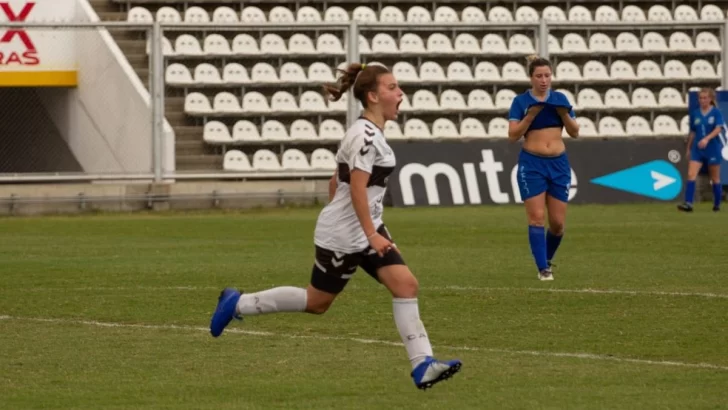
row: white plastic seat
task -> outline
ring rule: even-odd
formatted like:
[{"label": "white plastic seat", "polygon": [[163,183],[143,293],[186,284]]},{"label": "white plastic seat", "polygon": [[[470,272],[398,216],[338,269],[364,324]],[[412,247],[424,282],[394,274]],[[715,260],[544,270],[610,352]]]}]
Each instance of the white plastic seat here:
[{"label": "white plastic seat", "polygon": [[568,102],[570,103],[572,107],[576,107],[576,100],[572,92],[568,90],[564,89],[558,89],[554,91],[556,91],[562,93],[566,97]]},{"label": "white plastic seat", "polygon": [[449,89],[444,91],[440,95],[440,101],[439,105],[442,110],[460,110],[467,109],[467,105],[463,96],[459,91],[453,89]]},{"label": "white plastic seat", "polygon": [[515,13],[515,21],[520,22],[536,22],[540,20],[539,14],[533,7],[526,5],[518,7]]},{"label": "white plastic seat", "polygon": [[405,137],[409,138],[422,139],[427,139],[432,138],[431,132],[427,124],[423,120],[415,118],[413,118],[406,121],[404,128],[404,133]]},{"label": "white plastic seat", "polygon": [[389,5],[391,6],[386,6],[382,8],[379,18],[379,22],[386,23],[405,23],[405,17],[403,11],[398,7]]},{"label": "white plastic seat", "polygon": [[337,165],[335,159],[335,155],[329,150],[325,148],[318,148],[313,151],[311,155],[310,168],[316,170],[328,170],[332,171],[336,169]]},{"label": "white plastic seat", "polygon": [[677,123],[674,118],[673,118],[668,115],[659,115],[654,119],[653,126],[653,130],[655,135],[665,136],[680,135],[680,130]]},{"label": "white plastic seat", "polygon": [[335,80],[334,74],[329,66],[322,62],[314,62],[309,67],[307,76],[309,81],[324,82],[322,83],[334,82]]},{"label": "white plastic seat", "polygon": [[264,12],[260,8],[253,6],[246,6],[241,12],[241,22],[246,23],[263,23],[267,22],[267,18]]},{"label": "white plastic seat", "polygon": [[631,64],[624,60],[618,60],[613,62],[610,68],[610,77],[613,79],[627,80],[631,80],[636,79],[634,69]]},{"label": "white plastic seat", "polygon": [[653,135],[653,133],[648,120],[641,116],[634,115],[629,117],[626,122],[626,131],[625,133],[629,136],[649,136]]},{"label": "white plastic seat", "polygon": [[373,38],[371,42],[371,48],[372,52],[377,53],[388,53],[395,54],[400,52],[395,41],[389,34],[383,33],[377,33]]},{"label": "white plastic seat", "polygon": [[277,171],[281,170],[281,166],[279,162],[278,158],[271,150],[265,149],[259,149],[254,153],[252,166],[255,170],[262,171]]},{"label": "white plastic seat", "polygon": [[655,22],[661,22],[659,21],[665,22],[672,21],[672,14],[665,6],[657,4],[659,5],[654,5],[649,8],[647,15],[648,21]]},{"label": "white plastic seat", "polygon": [[262,53],[259,47],[258,42],[249,34],[242,33],[235,36],[232,42],[232,53],[239,55],[258,55]]},{"label": "white plastic seat", "polygon": [[289,53],[294,54],[316,54],[317,52],[312,39],[308,35],[297,33],[292,35],[290,39],[289,38],[288,49]]},{"label": "white plastic seat", "polygon": [[209,114],[213,112],[212,107],[208,98],[204,94],[197,92],[191,92],[186,95],[185,100],[185,104],[184,109],[185,113],[190,114]]},{"label": "white plastic seat", "polygon": [[416,91],[413,96],[411,103],[414,110],[425,110],[432,111],[439,110],[439,104],[437,98],[434,93],[428,90],[421,89]]},{"label": "white plastic seat", "polygon": [[713,33],[709,32],[701,32],[696,36],[695,45],[695,49],[703,51],[714,51],[718,52],[721,51],[721,45],[718,39]]},{"label": "white plastic seat", "polygon": [[611,88],[606,91],[604,98],[604,105],[609,108],[627,108],[631,106],[629,97],[624,90],[617,88]]},{"label": "white plastic seat", "polygon": [[281,168],[285,170],[307,170],[311,169],[305,154],[301,150],[293,148],[288,148],[282,155]]},{"label": "white plastic seat", "polygon": [[662,78],[662,74],[660,66],[653,60],[641,60],[637,67],[636,75],[638,79],[655,79]]},{"label": "white plastic seat", "polygon": [[546,6],[542,12],[542,16],[544,20],[551,22],[563,22],[567,21],[567,17],[565,12],[561,7],[553,6]]},{"label": "white plastic seat", "polygon": [[191,6],[185,11],[184,20],[185,23],[199,24],[200,23],[210,23],[210,17],[206,10],[198,6]]},{"label": "white plastic seat", "polygon": [[505,80],[509,80],[524,81],[528,80],[528,76],[525,68],[522,64],[513,61],[509,61],[504,64],[502,70],[502,78]]},{"label": "white plastic seat", "polygon": [[329,111],[334,112],[345,112],[347,111],[348,103],[348,94],[343,94],[338,101],[328,101],[328,105]]},{"label": "white plastic seat", "polygon": [[167,6],[163,6],[158,9],[156,13],[156,21],[162,23],[182,23],[182,18],[179,12],[175,9],[171,7]]},{"label": "white plastic seat", "polygon": [[690,132],[689,125],[689,115],[684,115],[680,123],[680,131],[682,135],[686,135]]},{"label": "white plastic seat", "polygon": [[617,119],[611,116],[605,116],[599,121],[598,130],[600,136],[609,137],[621,137],[626,136],[622,123]]},{"label": "white plastic seat", "polygon": [[497,34],[489,33],[484,36],[481,43],[481,48],[483,53],[492,54],[508,54],[509,51],[507,47],[506,42],[502,36]]},{"label": "white plastic seat", "polygon": [[221,84],[222,80],[221,76],[217,68],[211,64],[207,63],[202,63],[197,65],[194,73],[195,83],[202,84]]},{"label": "white plastic seat", "polygon": [[436,63],[431,61],[427,61],[422,64],[420,68],[420,80],[427,82],[431,81],[436,82],[446,81],[446,77],[443,69],[440,65]]},{"label": "white plastic seat", "polygon": [[295,23],[296,19],[291,9],[287,7],[281,6],[276,6],[271,9],[268,19],[270,23]]},{"label": "white plastic seat", "polygon": [[341,7],[337,6],[329,6],[325,11],[323,20],[326,22],[349,22],[349,16],[346,10]]},{"label": "white plastic seat", "polygon": [[513,100],[517,94],[513,90],[507,89],[501,89],[496,92],[495,99],[495,104],[496,108],[505,109],[509,109],[511,105]]},{"label": "white plastic seat", "polygon": [[357,6],[352,13],[352,20],[360,22],[377,22],[378,19],[376,13],[372,9],[367,6]]},{"label": "white plastic seat", "polygon": [[590,51],[585,40],[582,36],[576,33],[568,33],[563,37],[561,45],[563,51],[571,53],[575,52],[580,53],[584,53]]},{"label": "white plastic seat", "polygon": [[508,48],[511,53],[528,54],[535,54],[535,49],[533,43],[530,38],[523,34],[514,34],[509,38],[508,43]]},{"label": "white plastic seat", "polygon": [[642,50],[639,40],[633,33],[629,32],[623,32],[618,34],[615,41],[615,45],[616,51],[625,51],[629,52],[640,51]]},{"label": "white plastic seat", "polygon": [[254,83],[275,83],[280,82],[278,75],[275,68],[269,63],[259,62],[254,65],[251,70],[251,81]]},{"label": "white plastic seat", "polygon": [[681,61],[677,60],[670,60],[665,63],[663,71],[666,78],[675,79],[686,79],[691,77],[685,65]]},{"label": "white plastic seat", "polygon": [[412,33],[406,33],[401,36],[399,43],[399,49],[401,53],[417,53],[424,54],[426,51],[425,44],[423,40],[419,35]]},{"label": "white plastic seat", "polygon": [[612,22],[616,22],[620,20],[619,15],[615,9],[610,6],[606,5],[602,5],[597,8],[595,12],[594,19],[595,22],[607,23]]},{"label": "white plastic seat", "polygon": [[674,21],[698,21],[699,17],[697,11],[692,7],[688,5],[678,5],[674,11]]},{"label": "white plastic seat", "polygon": [[165,73],[165,83],[172,85],[185,85],[192,84],[195,82],[188,68],[182,64],[178,63],[172,63],[166,68]]},{"label": "white plastic seat", "polygon": [[342,44],[341,40],[333,34],[325,33],[320,35],[317,39],[316,45],[316,49],[317,53],[322,54],[344,54],[345,51]]},{"label": "white plastic seat", "polygon": [[279,78],[281,82],[300,83],[307,82],[308,80],[303,68],[297,63],[293,62],[288,62],[283,64],[280,68],[280,74]]},{"label": "white plastic seat", "polygon": [[481,121],[475,118],[465,118],[461,123],[459,133],[462,138],[483,138],[487,137],[485,127]]},{"label": "white plastic seat", "polygon": [[483,23],[487,21],[486,17],[482,9],[478,7],[474,6],[468,6],[463,9],[461,16],[461,21],[464,23]]},{"label": "white plastic seat", "polygon": [[438,118],[433,122],[432,129],[432,134],[433,138],[461,138],[456,125],[453,122],[453,121],[447,118]]},{"label": "white plastic seat", "polygon": [[711,64],[706,60],[698,59],[691,62],[690,75],[693,78],[700,78],[713,79],[718,77],[718,75]]},{"label": "white plastic seat", "polygon": [[664,37],[660,33],[654,32],[648,32],[643,36],[642,41],[642,48],[646,51],[659,51],[661,52],[668,51],[668,46],[666,41]]},{"label": "white plastic seat", "polygon": [[501,81],[501,75],[494,63],[487,61],[481,61],[476,67],[474,76],[475,80],[496,81]]},{"label": "white plastic seat", "polygon": [[263,140],[274,141],[287,141],[291,139],[287,129],[283,124],[283,123],[277,120],[268,120],[263,123],[262,129],[261,136]]},{"label": "white plastic seat", "polygon": [[296,22],[307,22],[311,23],[316,22],[322,22],[322,17],[318,10],[310,6],[302,6],[298,11],[296,15]]},{"label": "white plastic seat", "polygon": [[213,111],[217,113],[226,114],[237,114],[242,112],[242,109],[238,100],[236,96],[229,92],[223,91],[215,95],[213,102]]},{"label": "white plastic seat", "polygon": [[487,20],[491,22],[514,22],[513,16],[510,11],[506,8],[502,6],[496,6],[492,8],[488,14]]},{"label": "white plastic seat", "polygon": [[672,51],[691,51],[695,49],[691,39],[686,33],[680,32],[675,32],[670,35],[669,42],[669,49]]},{"label": "white plastic seat", "polygon": [[643,87],[641,87],[634,90],[632,96],[632,105],[636,108],[653,108],[658,106],[654,93],[648,89]]},{"label": "white plastic seat", "polygon": [[271,110],[279,112],[298,112],[299,108],[296,102],[296,98],[290,93],[286,91],[279,91],[274,93],[271,99]]},{"label": "white plastic seat", "polygon": [[225,6],[220,6],[215,9],[212,15],[212,22],[221,23],[235,23],[239,22],[239,18],[236,12],[232,8]]},{"label": "white plastic seat", "polygon": [[704,5],[701,11],[700,16],[700,20],[705,21],[721,21],[726,18],[726,14],[717,6],[712,4]]},{"label": "white plastic seat", "polygon": [[555,76],[558,80],[562,81],[567,80],[581,80],[582,76],[577,65],[570,61],[561,61],[556,67]]},{"label": "white plastic seat", "polygon": [[660,106],[665,107],[681,107],[686,106],[681,94],[676,88],[672,87],[665,87],[660,90],[658,97],[658,102]]},{"label": "white plastic seat", "polygon": [[580,90],[577,96],[577,106],[580,108],[603,108],[604,106],[601,95],[595,90],[590,88],[585,88]]},{"label": "white plastic seat", "polygon": [[487,110],[491,110],[495,108],[493,100],[491,96],[487,91],[480,89],[473,89],[468,95],[467,104],[469,109]]},{"label": "white plastic seat", "polygon": [[427,51],[431,53],[453,53],[454,51],[452,44],[449,38],[445,35],[441,33],[434,33],[428,37],[427,44]]},{"label": "white plastic seat", "polygon": [[367,54],[372,52],[370,44],[368,40],[364,36],[360,34],[359,37],[359,43],[358,48],[359,46],[359,52],[362,54]]},{"label": "white plastic seat", "polygon": [[[554,53],[556,54],[562,52],[562,49],[558,39],[552,34],[548,34],[548,42],[547,46],[549,53]],[[538,43],[538,38],[536,41],[537,45]]]},{"label": "white plastic seat", "polygon": [[589,50],[594,53],[615,52],[615,47],[610,37],[603,33],[594,33],[589,40]]},{"label": "white plastic seat", "polygon": [[141,6],[135,6],[130,9],[127,14],[127,22],[134,23],[154,23],[154,17],[150,11],[146,8]]},{"label": "white plastic seat", "polygon": [[186,56],[198,56],[203,54],[203,52],[199,42],[196,38],[191,35],[187,34],[183,34],[176,38],[175,45],[175,50],[176,54]]},{"label": "white plastic seat", "polygon": [[[177,54],[172,45],[171,41],[166,37],[162,37],[162,54],[165,56],[173,56]],[[151,57],[151,40],[152,39],[148,38],[146,44],[146,54]]]},{"label": "white plastic seat", "polygon": [[234,141],[241,141],[246,142],[259,141],[263,140],[257,126],[248,120],[238,120],[233,126],[233,132],[232,137]]},{"label": "white plastic seat", "polygon": [[203,48],[204,46],[204,54],[209,55],[231,55],[232,52],[229,44],[226,38],[221,35],[217,34],[210,34],[205,38]]},{"label": "white plastic seat", "polygon": [[573,6],[569,9],[568,16],[568,20],[572,22],[589,22],[593,21],[592,15],[590,11],[586,7],[579,5],[575,5],[577,6]]},{"label": "white plastic seat", "polygon": [[604,64],[599,61],[591,60],[586,62],[582,69],[582,75],[584,80],[606,80],[610,78],[607,69]]},{"label": "white plastic seat", "polygon": [[622,10],[621,21],[626,22],[644,22],[647,20],[646,16],[644,12],[640,7],[633,5],[626,5]]},{"label": "white plastic seat", "polygon": [[421,6],[413,6],[408,10],[406,19],[407,23],[412,23],[416,24],[423,23],[428,23],[432,22],[432,16],[428,10]]},{"label": "white plastic seat", "polygon": [[471,71],[469,66],[462,62],[456,61],[449,64],[447,71],[447,78],[449,81],[460,82],[473,82],[473,75]]},{"label": "white plastic seat", "polygon": [[596,137],[600,134],[597,132],[597,128],[594,123],[590,118],[586,117],[577,117],[576,121],[579,126],[579,137]]},{"label": "white plastic seat", "polygon": [[225,153],[223,161],[223,169],[227,171],[251,171],[252,169],[248,157],[242,151],[233,149],[235,150],[230,150]]},{"label": "white plastic seat", "polygon": [[400,127],[398,123],[394,121],[388,121],[385,125],[384,131],[384,135],[386,139],[403,139],[405,138]]},{"label": "white plastic seat", "polygon": [[327,119],[322,121],[319,127],[319,138],[329,140],[340,140],[344,137],[345,131],[344,127],[339,121],[332,119]]},{"label": "white plastic seat", "polygon": [[256,91],[252,91],[244,94],[243,98],[242,107],[244,111],[249,112],[258,112],[265,113],[271,111],[268,101],[262,93]]},{"label": "white plastic seat", "polygon": [[273,33],[268,33],[263,36],[260,42],[260,49],[261,53],[268,54],[288,54],[289,50],[288,50],[284,41],[280,35]]},{"label": "white plastic seat", "polygon": [[476,38],[476,37],[469,33],[461,33],[455,38],[454,47],[455,52],[460,53],[481,53],[480,42]]},{"label": "white plastic seat", "polygon": [[508,137],[508,133],[509,123],[507,119],[500,117],[496,117],[489,122],[487,135],[491,137],[499,137],[503,138]]},{"label": "white plastic seat", "polygon": [[415,68],[408,62],[404,61],[400,61],[395,63],[392,69],[393,75],[401,82],[419,82],[419,76]]},{"label": "white plastic seat", "polygon": [[229,131],[226,125],[219,121],[209,121],[204,124],[203,133],[203,139],[206,143],[215,144],[231,143],[233,141]]},{"label": "white plastic seat", "polygon": [[245,67],[238,63],[228,63],[223,70],[223,74],[222,81],[227,84],[245,84],[251,82],[247,71]]},{"label": "white plastic seat", "polygon": [[439,6],[434,13],[434,22],[441,23],[456,23],[460,21],[457,13],[452,7],[446,6]]}]

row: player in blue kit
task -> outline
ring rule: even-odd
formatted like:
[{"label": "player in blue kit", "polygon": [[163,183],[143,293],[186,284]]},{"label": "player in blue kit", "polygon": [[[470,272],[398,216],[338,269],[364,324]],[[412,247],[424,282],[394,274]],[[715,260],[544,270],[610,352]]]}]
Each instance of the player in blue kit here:
[{"label": "player in blue kit", "polygon": [[[520,194],[525,206],[529,225],[529,244],[539,272],[538,276],[540,280],[553,280],[552,260],[561,242],[564,232],[564,225],[571,181],[571,169],[562,137],[562,129],[566,129],[569,136],[576,139],[579,134],[579,126],[575,119],[575,114],[571,105],[563,93],[551,90],[552,68],[549,60],[532,55],[529,59],[528,71],[533,88],[515,97],[512,103],[509,116],[509,140],[515,142],[524,137],[522,148],[519,158],[517,176]],[[545,228],[545,210],[548,210],[548,232]]]},{"label": "player in blue kit", "polygon": [[713,211],[719,211],[720,206],[722,186],[720,180],[720,169],[722,145],[719,136],[724,126],[724,121],[721,113],[716,106],[714,90],[707,88],[702,88],[699,94],[699,108],[692,110],[689,114],[689,122],[690,132],[687,145],[689,161],[687,180],[685,192],[685,203],[678,205],[678,210],[686,212],[692,212],[697,176],[702,166],[707,163],[709,173],[712,183],[714,199]]}]

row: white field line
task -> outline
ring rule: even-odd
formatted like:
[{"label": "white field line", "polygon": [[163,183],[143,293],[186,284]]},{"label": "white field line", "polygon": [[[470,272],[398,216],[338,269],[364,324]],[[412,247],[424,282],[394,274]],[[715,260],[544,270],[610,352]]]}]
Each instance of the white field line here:
[{"label": "white field line", "polygon": [[[728,366],[705,363],[694,363],[666,360],[655,360],[639,359],[587,353],[537,351],[527,350],[516,350],[461,346],[437,346],[438,349],[456,351],[482,352],[515,355],[524,355],[542,357],[550,357],[573,358],[598,361],[608,361],[620,363],[631,363],[645,365],[651,365],[728,371]],[[44,318],[26,318],[0,315],[0,321],[25,321],[60,324],[83,325],[105,328],[127,328],[157,330],[181,330],[191,332],[209,332],[209,328],[183,325],[167,325],[133,324],[74,319]],[[390,346],[403,347],[403,343],[376,339],[351,338],[320,335],[299,335],[286,333],[282,334],[262,331],[252,331],[230,328],[224,331],[229,334],[238,334],[251,336],[299,339],[341,341]]]}]

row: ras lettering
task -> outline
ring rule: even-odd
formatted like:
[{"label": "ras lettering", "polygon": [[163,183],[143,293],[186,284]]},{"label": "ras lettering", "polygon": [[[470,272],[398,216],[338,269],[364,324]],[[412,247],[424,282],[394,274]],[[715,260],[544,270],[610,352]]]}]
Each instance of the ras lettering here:
[{"label": "ras lettering", "polygon": [[[517,181],[517,165],[512,168],[510,174],[511,190],[512,196],[507,192],[503,192],[500,185],[499,174],[504,171],[503,163],[495,160],[493,150],[481,150],[482,159],[481,163],[462,163],[462,174],[464,178],[464,184],[458,169],[448,163],[438,162],[427,166],[417,163],[411,163],[402,167],[399,174],[399,181],[403,203],[405,205],[416,205],[413,182],[417,180],[416,176],[423,181],[427,205],[440,205],[440,192],[450,192],[454,205],[465,205],[465,193],[467,193],[468,204],[483,204],[479,182],[479,173],[484,174],[488,194],[492,202],[497,204],[522,203]],[[577,179],[573,168],[571,172],[572,179],[569,191],[569,200],[573,199],[577,192]]]}]

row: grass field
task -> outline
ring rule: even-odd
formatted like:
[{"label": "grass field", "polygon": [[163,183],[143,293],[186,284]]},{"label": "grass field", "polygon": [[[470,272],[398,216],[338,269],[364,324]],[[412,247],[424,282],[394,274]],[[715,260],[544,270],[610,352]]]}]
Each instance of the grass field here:
[{"label": "grass field", "polygon": [[385,219],[405,258],[421,282],[420,309],[438,358],[462,358],[464,368],[455,378],[424,393],[415,388],[409,376],[409,364],[392,319],[391,296],[360,270],[327,315],[285,314],[253,317],[234,323],[220,339],[212,339],[207,329],[220,289],[231,284],[249,292],[277,285],[307,285],[313,260],[312,233],[318,209],[302,209],[224,213],[109,215],[0,219],[0,409],[350,409],[366,408],[389,409],[714,409],[728,406],[728,215],[712,213],[706,204],[690,215],[678,213],[671,204],[570,207],[567,234],[556,258],[555,282],[539,282],[528,246],[524,212],[521,207],[497,207],[385,210]]}]

